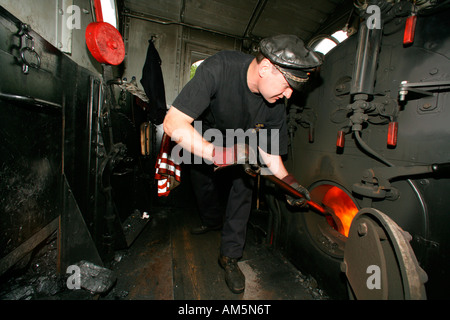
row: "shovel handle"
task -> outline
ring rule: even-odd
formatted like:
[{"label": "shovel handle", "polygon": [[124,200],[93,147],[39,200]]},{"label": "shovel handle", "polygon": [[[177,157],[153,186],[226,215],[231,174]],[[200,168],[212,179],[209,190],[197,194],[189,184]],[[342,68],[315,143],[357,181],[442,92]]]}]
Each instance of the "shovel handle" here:
[{"label": "shovel handle", "polygon": [[[246,173],[254,177],[261,176],[271,181],[281,188],[286,192],[292,196],[296,197],[297,198],[304,198],[304,195],[299,192],[288,184],[273,175],[261,175],[253,170],[248,164],[244,165],[244,169]],[[328,212],[324,207],[317,203],[310,200],[308,200],[307,203],[310,207],[322,214],[327,214]]]},{"label": "shovel handle", "polygon": [[[303,194],[302,194],[280,179],[272,175],[263,175],[263,177],[273,182],[284,190],[292,196],[299,198],[304,198]],[[312,208],[317,211],[325,215],[328,211],[323,207],[319,204],[310,200],[307,200],[307,204]]]}]

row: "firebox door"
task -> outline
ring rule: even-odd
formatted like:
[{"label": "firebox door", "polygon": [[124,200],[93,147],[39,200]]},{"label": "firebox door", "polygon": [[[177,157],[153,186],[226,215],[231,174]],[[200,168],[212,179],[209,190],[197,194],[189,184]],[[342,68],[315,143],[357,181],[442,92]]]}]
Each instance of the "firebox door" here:
[{"label": "firebox door", "polygon": [[420,267],[409,243],[411,236],[400,228],[396,223],[385,214],[378,210],[371,208],[365,208],[360,210],[353,220],[349,232],[348,239],[345,246],[344,257],[341,267],[347,278],[351,298],[365,300],[384,300],[388,299],[401,300],[416,300],[427,299],[424,285],[427,280],[427,275]]}]

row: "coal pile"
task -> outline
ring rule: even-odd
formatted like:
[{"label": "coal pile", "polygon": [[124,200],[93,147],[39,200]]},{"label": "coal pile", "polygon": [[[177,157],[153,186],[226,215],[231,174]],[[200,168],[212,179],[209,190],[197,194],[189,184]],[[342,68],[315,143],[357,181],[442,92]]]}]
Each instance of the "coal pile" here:
[{"label": "coal pile", "polygon": [[57,259],[58,255],[57,244],[57,237],[55,233],[26,257],[25,257],[0,278],[0,300],[91,300],[97,298],[96,293],[88,290],[70,290],[67,286],[67,280],[70,275],[63,272],[58,273],[57,268]]}]

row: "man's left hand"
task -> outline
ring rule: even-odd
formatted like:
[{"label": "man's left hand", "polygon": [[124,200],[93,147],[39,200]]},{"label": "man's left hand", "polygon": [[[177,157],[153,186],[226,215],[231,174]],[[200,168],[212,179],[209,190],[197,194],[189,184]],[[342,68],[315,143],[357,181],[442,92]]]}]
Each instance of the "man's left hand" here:
[{"label": "man's left hand", "polygon": [[296,190],[304,196],[304,198],[295,198],[289,195],[286,195],[286,199],[289,205],[294,206],[300,207],[304,207],[307,205],[307,201],[310,201],[311,199],[309,192],[305,187],[301,186],[295,178],[290,174],[289,174],[281,180],[286,183]]}]

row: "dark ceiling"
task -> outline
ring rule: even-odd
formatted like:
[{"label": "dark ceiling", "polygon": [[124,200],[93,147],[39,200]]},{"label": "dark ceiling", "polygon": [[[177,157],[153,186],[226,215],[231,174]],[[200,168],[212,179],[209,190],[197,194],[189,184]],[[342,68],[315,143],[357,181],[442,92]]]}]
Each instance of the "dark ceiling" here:
[{"label": "dark ceiling", "polygon": [[260,38],[283,33],[295,34],[307,41],[319,34],[328,34],[343,28],[352,11],[352,0],[151,0],[123,0],[125,10],[132,14],[170,24],[179,24],[227,35],[238,38]]}]

